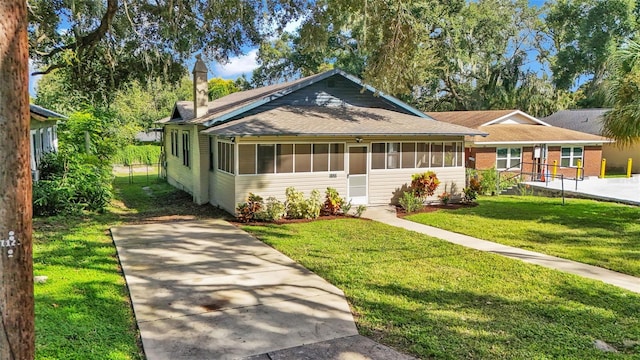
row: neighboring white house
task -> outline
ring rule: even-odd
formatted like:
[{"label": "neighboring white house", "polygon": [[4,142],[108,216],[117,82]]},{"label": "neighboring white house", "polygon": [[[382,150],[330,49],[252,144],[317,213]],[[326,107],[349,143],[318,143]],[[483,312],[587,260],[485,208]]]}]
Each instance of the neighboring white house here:
[{"label": "neighboring white house", "polygon": [[42,156],[47,153],[57,151],[58,148],[56,120],[65,118],[64,116],[52,111],[36,105],[30,104],[30,149],[31,153],[30,160],[30,164],[33,180],[37,181],[39,177],[38,169]]},{"label": "neighboring white house", "polygon": [[192,194],[196,204],[211,203],[233,213],[238,203],[244,201],[250,192],[266,197],[272,196],[284,200],[286,187],[293,186],[307,194],[315,188],[322,192],[330,186],[357,204],[388,204],[400,195],[404,185],[410,183],[412,174],[433,170],[442,182],[439,192],[455,183],[459,191],[465,186],[464,136],[485,135],[482,131],[437,121],[394,97],[381,93],[354,77],[337,69],[289,82],[231,94],[211,102],[207,101],[207,68],[199,59],[194,68],[194,102],[178,102],[169,118],[163,121],[167,179],[169,183]]}]

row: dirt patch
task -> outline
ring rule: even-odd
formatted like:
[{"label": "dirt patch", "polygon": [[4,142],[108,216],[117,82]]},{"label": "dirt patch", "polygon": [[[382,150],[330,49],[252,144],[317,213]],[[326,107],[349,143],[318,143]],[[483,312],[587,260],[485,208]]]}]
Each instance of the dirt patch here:
[{"label": "dirt patch", "polygon": [[456,210],[460,209],[474,207],[479,205],[476,203],[456,203],[452,204],[448,204],[446,205],[440,204],[426,205],[421,209],[417,211],[411,213],[407,213],[402,207],[396,205],[396,216],[402,218],[406,216],[421,213],[425,213],[434,212],[440,210]]}]

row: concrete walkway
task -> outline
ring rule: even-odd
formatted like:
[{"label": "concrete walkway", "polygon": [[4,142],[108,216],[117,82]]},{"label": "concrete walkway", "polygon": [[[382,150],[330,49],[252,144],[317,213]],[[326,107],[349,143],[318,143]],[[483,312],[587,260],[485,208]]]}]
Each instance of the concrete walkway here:
[{"label": "concrete walkway", "polygon": [[541,182],[527,182],[525,183],[537,188],[556,191],[558,192],[564,187],[565,194],[598,200],[619,202],[636,206],[640,205],[640,175],[635,175],[630,178],[607,178],[601,179],[597,177],[588,177],[581,181],[569,180],[564,180],[556,179],[547,183]]},{"label": "concrete walkway", "polygon": [[111,230],[128,286],[145,353],[148,360],[181,359],[233,359],[254,356],[255,358],[302,359],[306,353],[312,354],[327,346],[343,350],[335,359],[411,359],[358,334],[350,309],[342,291],[280,253],[230,224],[220,220],[210,220],[157,224],[122,226]]},{"label": "concrete walkway", "polygon": [[493,253],[558,270],[597,280],[635,292],[640,294],[640,278],[577,262],[522,249],[504,245],[456,233],[398,218],[394,207],[386,206],[369,207],[363,216],[370,219],[394,226],[414,231],[470,248]]}]

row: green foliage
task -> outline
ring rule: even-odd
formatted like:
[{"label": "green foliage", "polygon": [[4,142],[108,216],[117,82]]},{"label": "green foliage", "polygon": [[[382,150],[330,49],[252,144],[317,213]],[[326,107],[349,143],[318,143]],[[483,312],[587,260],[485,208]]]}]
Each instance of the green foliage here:
[{"label": "green foliage", "polygon": [[108,168],[103,165],[95,156],[78,153],[54,153],[44,157],[39,168],[41,171],[42,177],[40,181],[33,183],[33,212],[35,216],[49,216],[59,214],[66,214],[77,213],[85,210],[102,212],[106,209],[112,197],[111,175]]},{"label": "green foliage", "polygon": [[399,200],[400,206],[408,213],[414,212],[423,208],[423,202],[421,198],[417,197],[410,191],[405,191],[407,192],[403,192],[402,196]]},{"label": "green foliage", "polygon": [[312,190],[309,198],[305,199],[304,194],[293,187],[288,187],[286,190],[286,199],[285,203],[286,209],[286,217],[292,219],[314,219],[319,217],[322,207],[322,203],[320,197],[320,193],[317,189]]},{"label": "green foliage", "polygon": [[259,216],[258,214],[262,211],[264,205],[263,202],[263,198],[250,192],[246,202],[238,204],[236,208],[236,217],[239,221],[244,222],[249,222],[254,220],[258,220]]},{"label": "green foliage", "polygon": [[436,175],[434,171],[428,171],[424,173],[413,174],[411,183],[410,188],[415,197],[422,199],[433,195],[440,183],[440,181]]},{"label": "green foliage", "polygon": [[615,139],[618,144],[623,145],[629,145],[634,144],[640,141],[640,44],[636,41],[629,41],[619,48],[610,60],[609,64],[612,69],[613,75],[610,82],[607,95],[609,102],[613,105],[613,109],[605,114],[603,122],[603,132],[605,136]]},{"label": "green foliage", "polygon": [[360,217],[361,217],[363,213],[367,210],[367,207],[364,205],[358,205],[355,212],[354,216],[359,218]]},{"label": "green foliage", "polygon": [[473,202],[476,200],[479,193],[482,193],[482,186],[481,182],[474,177],[471,177],[469,181],[469,186],[465,187],[463,190],[463,201],[468,203]]},{"label": "green foliage", "polygon": [[342,206],[346,201],[339,195],[338,191],[334,188],[328,187],[325,193],[325,201],[322,208],[321,213],[324,215],[337,215],[343,212]]},{"label": "green foliage", "polygon": [[112,156],[122,147],[127,143],[129,138],[132,138],[137,129],[125,127],[121,128],[114,124],[113,113],[97,109],[88,109],[71,114],[65,121],[58,122],[58,128],[59,148],[61,152],[70,153],[87,153],[86,145],[86,139],[87,133],[89,138],[89,154],[94,155],[102,162],[109,164]]},{"label": "green foliage", "polygon": [[480,171],[480,194],[490,194],[495,193],[497,185],[498,173],[495,168],[492,168]]},{"label": "green foliage", "polygon": [[213,78],[208,81],[208,89],[209,87],[208,97],[210,101],[223,97],[232,93],[237,92],[241,90],[236,84],[233,80],[228,80],[220,78]]},{"label": "green foliage", "polygon": [[286,209],[284,203],[278,200],[274,197],[268,197],[266,200],[265,206],[263,210],[257,214],[259,220],[270,222],[278,221],[284,217],[286,213]]},{"label": "green foliage", "polygon": [[294,187],[288,187],[285,191],[286,199],[285,203],[286,209],[286,217],[292,219],[300,219],[304,218],[305,210],[305,200],[304,195],[301,191],[297,191]]},{"label": "green foliage", "polygon": [[342,205],[341,203],[341,208],[344,215],[347,215],[351,209],[352,208],[352,204],[351,201],[345,202],[347,201],[343,201]]},{"label": "green foliage", "polygon": [[451,194],[449,192],[445,191],[439,195],[438,198],[441,200],[442,204],[446,206],[450,202],[451,198]]},{"label": "green foliage", "polygon": [[310,219],[315,219],[320,216],[320,212],[322,208],[321,195],[318,190],[315,189],[311,191],[309,199],[307,200],[305,212],[305,218]]},{"label": "green foliage", "polygon": [[121,149],[113,156],[112,161],[113,164],[120,164],[128,166],[129,165],[136,164],[153,165],[158,163],[159,161],[161,150],[160,146],[156,145],[128,145]]}]

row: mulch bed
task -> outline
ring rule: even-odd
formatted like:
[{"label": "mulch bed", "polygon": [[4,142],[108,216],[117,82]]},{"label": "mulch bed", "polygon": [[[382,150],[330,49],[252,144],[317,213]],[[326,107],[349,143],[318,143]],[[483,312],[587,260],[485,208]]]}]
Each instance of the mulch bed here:
[{"label": "mulch bed", "polygon": [[[357,218],[352,215],[322,215],[315,219],[288,219],[284,218],[277,221],[271,222],[256,221],[246,222],[241,222],[237,220],[227,220],[232,224],[236,226],[263,226],[275,224],[276,225],[282,225],[296,223],[304,223],[316,221],[320,221],[340,219],[349,218]],[[371,219],[361,218],[359,219],[365,220],[369,220]]]},{"label": "mulch bed", "polygon": [[457,210],[462,208],[466,208],[478,206],[478,203],[452,203],[447,205],[441,204],[424,205],[422,209],[411,213],[407,213],[402,207],[396,205],[396,216],[402,218],[406,216],[421,213],[427,213],[434,212],[440,210]]}]

